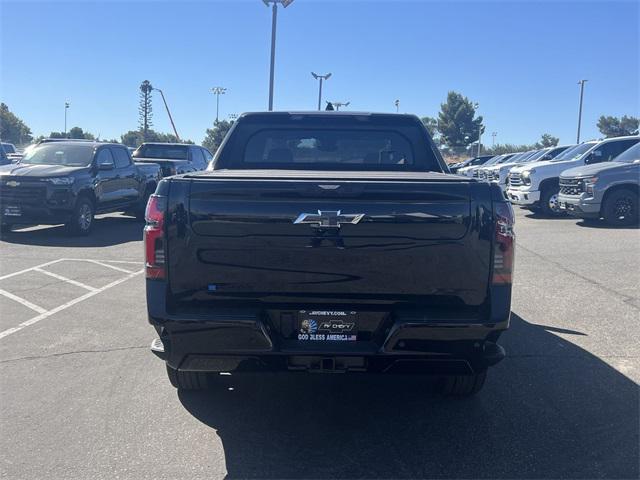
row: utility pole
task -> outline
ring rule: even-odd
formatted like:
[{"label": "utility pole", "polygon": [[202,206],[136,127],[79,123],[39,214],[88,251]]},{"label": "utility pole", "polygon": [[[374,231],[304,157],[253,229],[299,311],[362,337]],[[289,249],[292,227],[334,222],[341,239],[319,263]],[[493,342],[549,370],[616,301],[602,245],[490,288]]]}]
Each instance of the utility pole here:
[{"label": "utility pole", "polygon": [[219,97],[221,94],[225,94],[227,89],[225,87],[221,87],[217,86],[212,88],[212,93],[217,96],[216,97],[216,118],[215,123],[217,124],[219,121]]},{"label": "utility pole", "polygon": [[65,102],[64,119],[64,133],[65,139],[67,136],[67,110],[69,109],[70,105],[71,104],[67,101]]},{"label": "utility pole", "polygon": [[400,102],[399,99],[396,99],[394,103],[394,104],[396,108],[396,113],[399,113],[399,106]]},{"label": "utility pole", "polygon": [[173,120],[168,106],[166,101],[162,90],[158,88],[154,87],[151,88],[156,91],[160,92],[162,99],[164,104],[174,132],[175,136],[178,141],[180,141],[180,138],[177,131]]},{"label": "utility pole", "polygon": [[267,7],[272,3],[272,21],[271,44],[270,70],[269,91],[269,97],[268,110],[273,111],[274,78],[275,56],[276,31],[277,25],[277,4],[281,3],[284,8],[288,7],[294,0],[263,0],[263,1]]},{"label": "utility pole", "polygon": [[495,147],[495,138],[497,134],[498,133],[494,131],[491,135],[492,135],[492,147]]},{"label": "utility pole", "polygon": [[[478,135],[478,143],[477,156],[479,157],[481,154],[481,142],[482,128],[482,124],[480,123],[478,127],[479,128]],[[476,110],[479,108],[479,105],[477,102],[473,104],[474,110],[474,115]]]},{"label": "utility pole", "polygon": [[322,110],[321,109],[322,94],[322,90],[323,80],[327,80],[331,77],[332,73],[329,73],[325,75],[320,75],[313,72],[311,72],[312,76],[316,79],[319,80],[319,84],[318,105],[318,111]]},{"label": "utility pole", "polygon": [[583,79],[578,82],[579,85],[580,83],[580,91],[579,112],[578,120],[577,135],[577,142],[575,143],[580,143],[581,118],[582,116],[583,99],[584,87],[585,83],[589,80]]}]

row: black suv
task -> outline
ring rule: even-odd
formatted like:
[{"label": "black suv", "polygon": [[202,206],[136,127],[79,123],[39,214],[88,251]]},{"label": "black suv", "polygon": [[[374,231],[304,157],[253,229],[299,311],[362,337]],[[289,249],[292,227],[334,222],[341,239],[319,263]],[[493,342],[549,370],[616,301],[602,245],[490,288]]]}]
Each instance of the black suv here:
[{"label": "black suv", "polygon": [[40,144],[29,150],[19,163],[5,166],[0,177],[0,215],[3,232],[9,231],[14,224],[52,224],[65,223],[72,234],[85,235],[90,232],[95,214],[117,211],[132,212],[142,219],[148,197],[153,193],[160,178],[160,166],[152,164],[134,164],[127,148],[123,145],[106,143],[61,141]]}]

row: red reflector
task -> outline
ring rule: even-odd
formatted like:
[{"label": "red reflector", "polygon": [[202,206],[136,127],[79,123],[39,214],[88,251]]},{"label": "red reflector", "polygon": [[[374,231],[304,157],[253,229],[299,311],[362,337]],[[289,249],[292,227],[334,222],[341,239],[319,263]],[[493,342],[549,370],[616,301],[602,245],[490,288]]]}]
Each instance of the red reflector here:
[{"label": "red reflector", "polygon": [[513,271],[515,238],[514,228],[514,216],[512,208],[509,203],[495,203],[495,240],[492,284],[511,284]]},{"label": "red reflector", "polygon": [[165,259],[164,236],[164,212],[166,205],[166,198],[156,195],[152,195],[149,199],[145,213],[146,224],[144,230],[145,258],[145,263],[146,277],[150,279],[165,279]]}]

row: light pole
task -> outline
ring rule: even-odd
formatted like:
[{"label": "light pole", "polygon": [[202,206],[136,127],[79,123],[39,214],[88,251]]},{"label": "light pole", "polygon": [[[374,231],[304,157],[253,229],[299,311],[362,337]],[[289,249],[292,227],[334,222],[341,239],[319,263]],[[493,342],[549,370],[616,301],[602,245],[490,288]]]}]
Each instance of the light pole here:
[{"label": "light pole", "polygon": [[332,73],[329,73],[325,75],[320,75],[313,72],[311,72],[311,74],[315,79],[319,80],[319,85],[318,106],[318,111],[322,110],[321,109],[322,94],[322,90],[323,80],[327,80],[331,77]]},{"label": "light pole", "polygon": [[400,103],[399,99],[396,99],[394,103],[394,104],[396,108],[396,113],[399,113],[399,107]]},{"label": "light pole", "polygon": [[579,112],[578,120],[577,135],[577,142],[575,143],[580,143],[581,118],[582,114],[583,99],[584,87],[585,83],[589,80],[583,79],[578,82],[579,85],[580,83],[580,91]]},{"label": "light pole", "polygon": [[492,135],[492,147],[495,147],[495,137],[497,136],[497,132],[493,131],[491,135]]},{"label": "light pole", "polygon": [[173,120],[167,103],[166,101],[162,90],[158,88],[152,86],[152,90],[156,90],[156,91],[160,92],[162,99],[164,104],[174,132],[175,136],[178,141],[180,141],[180,138],[177,131]]},{"label": "light pole", "polygon": [[269,87],[269,105],[268,110],[272,112],[273,108],[274,75],[275,59],[276,28],[277,24],[277,5],[278,3],[282,4],[284,8],[288,7],[294,0],[262,0],[267,7],[272,3],[272,21],[271,44],[270,74]]},{"label": "light pole", "polygon": [[[482,129],[482,125],[480,122],[479,126],[478,139],[478,143],[477,156],[479,157],[481,153],[481,139]],[[474,108],[474,112],[479,108],[479,104],[477,103],[475,103],[473,104]]]},{"label": "light pole", "polygon": [[69,109],[70,105],[71,104],[67,101],[65,102],[64,117],[64,135],[66,139],[67,133],[67,110]]},{"label": "light pole", "polygon": [[216,119],[215,123],[217,124],[219,121],[219,97],[221,94],[225,94],[227,89],[224,87],[217,86],[212,88],[212,93],[217,96],[216,97]]},{"label": "light pole", "polygon": [[350,102],[328,102],[330,103],[335,107],[336,111],[339,111],[340,107],[345,107],[350,105]]}]

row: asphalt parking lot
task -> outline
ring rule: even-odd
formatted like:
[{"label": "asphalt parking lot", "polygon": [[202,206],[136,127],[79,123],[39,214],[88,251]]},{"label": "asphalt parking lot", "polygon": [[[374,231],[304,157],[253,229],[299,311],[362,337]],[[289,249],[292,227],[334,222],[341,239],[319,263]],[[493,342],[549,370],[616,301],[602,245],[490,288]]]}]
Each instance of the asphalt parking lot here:
[{"label": "asphalt parking lot", "polygon": [[35,227],[14,232],[2,240],[0,270],[0,443],[3,478],[169,478],[409,478],[635,478],[639,477],[640,283],[640,229],[612,229],[571,219],[543,219],[518,209],[516,274],[512,329],[501,339],[509,357],[491,371],[485,390],[475,399],[450,401],[433,394],[421,379],[326,376],[264,377],[250,382],[230,383],[229,390],[179,394],[169,385],[162,363],[147,350],[154,332],[146,322],[140,222],[117,214],[100,217],[90,238],[67,237],[61,227]]}]

